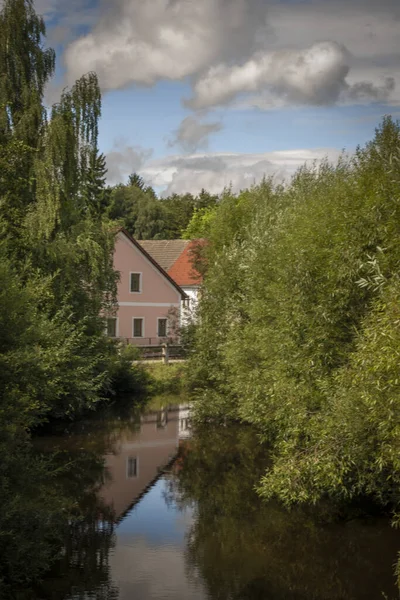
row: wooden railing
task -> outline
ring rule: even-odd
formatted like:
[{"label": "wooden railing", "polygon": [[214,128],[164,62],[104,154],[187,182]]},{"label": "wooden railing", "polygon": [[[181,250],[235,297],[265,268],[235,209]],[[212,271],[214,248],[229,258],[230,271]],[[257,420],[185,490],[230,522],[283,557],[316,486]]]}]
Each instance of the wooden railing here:
[{"label": "wooden railing", "polygon": [[149,337],[145,338],[119,338],[120,342],[129,345],[129,344],[135,346],[140,349],[142,359],[158,359],[163,360],[166,364],[171,359],[182,359],[186,357],[185,352],[180,343],[178,338],[160,338],[158,337],[154,338]]}]

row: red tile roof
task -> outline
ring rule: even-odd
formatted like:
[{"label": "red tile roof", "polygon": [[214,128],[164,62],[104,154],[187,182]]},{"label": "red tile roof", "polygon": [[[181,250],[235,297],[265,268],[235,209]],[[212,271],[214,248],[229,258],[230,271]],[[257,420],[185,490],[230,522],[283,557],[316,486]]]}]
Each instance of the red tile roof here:
[{"label": "red tile roof", "polygon": [[190,244],[190,240],[177,239],[173,240],[137,240],[140,245],[153,257],[164,270],[168,271],[184,250],[187,245]]},{"label": "red tile roof", "polygon": [[187,244],[177,259],[167,271],[170,277],[180,286],[194,286],[202,284],[202,277],[195,269],[193,265],[193,253],[200,240],[193,240]]}]

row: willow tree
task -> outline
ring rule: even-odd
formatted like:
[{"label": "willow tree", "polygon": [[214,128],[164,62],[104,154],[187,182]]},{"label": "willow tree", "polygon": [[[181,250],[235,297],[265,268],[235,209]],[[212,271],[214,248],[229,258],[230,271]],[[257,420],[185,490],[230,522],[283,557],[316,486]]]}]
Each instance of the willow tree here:
[{"label": "willow tree", "polygon": [[55,52],[51,49],[43,49],[42,40],[45,33],[45,27],[43,19],[36,14],[31,0],[5,0],[3,8],[0,14],[0,144],[14,136],[31,147],[36,147],[41,128],[45,120],[46,113],[42,102],[45,85],[54,72],[55,62]]},{"label": "willow tree", "polygon": [[[37,334],[35,345],[42,350],[35,370],[40,371],[40,362],[48,374],[46,400],[31,400],[39,415],[49,410],[57,415],[72,414],[75,410],[91,404],[110,384],[109,363],[115,364],[115,353],[103,336],[104,324],[100,315],[114,306],[116,275],[113,270],[112,260],[114,239],[108,223],[97,208],[104,190],[104,161],[98,151],[98,124],[101,111],[101,96],[96,75],[92,72],[83,76],[70,88],[63,91],[59,101],[48,112],[43,103],[44,89],[54,71],[54,51],[44,47],[45,24],[36,14],[31,0],[5,0],[0,16],[0,230],[3,242],[1,250],[19,284],[32,291],[29,301],[44,324],[40,331],[50,331],[52,335]],[[34,398],[43,382],[28,393]],[[93,184],[95,173],[103,174]],[[75,365],[74,373],[69,372],[68,365]],[[23,394],[17,384],[15,395]]]},{"label": "willow tree", "polygon": [[56,275],[54,282],[58,302],[68,295],[75,314],[79,317],[89,314],[96,320],[102,308],[110,309],[115,295],[115,276],[112,266],[113,236],[107,223],[95,206],[100,202],[104,186],[93,190],[93,166],[99,159],[97,146],[98,122],[101,111],[101,98],[96,74],[89,73],[76,82],[72,89],[63,91],[59,103],[53,106],[49,121],[43,128],[34,165],[36,192],[35,203],[27,213],[25,221],[26,233],[32,252],[33,264]]},{"label": "willow tree", "polygon": [[34,198],[33,171],[33,159],[46,118],[46,113],[42,100],[45,86],[54,71],[55,61],[54,50],[44,49],[42,41],[45,33],[45,26],[42,18],[35,13],[31,0],[5,0],[0,16],[0,161],[7,163],[7,169],[1,171],[0,180],[0,218],[2,222],[2,234],[12,240],[20,238],[19,224],[23,218],[24,211]]}]

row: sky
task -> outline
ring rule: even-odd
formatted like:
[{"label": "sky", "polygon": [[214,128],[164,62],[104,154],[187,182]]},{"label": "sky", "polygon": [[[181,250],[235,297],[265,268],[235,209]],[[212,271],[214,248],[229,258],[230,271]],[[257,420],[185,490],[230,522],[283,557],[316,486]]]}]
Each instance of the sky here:
[{"label": "sky", "polygon": [[350,153],[371,138],[383,115],[400,116],[400,0],[135,0],[36,0],[36,11],[44,16],[48,35],[47,41],[57,52],[57,74],[46,90],[46,103],[57,101],[61,89],[89,71],[97,72],[102,92],[102,110],[99,145],[107,160],[109,184],[125,182],[129,174],[136,171],[162,196],[172,193],[199,192],[203,187],[215,194],[230,184],[236,191],[272,174],[277,181],[287,180],[303,162],[328,158],[335,161],[342,150]]}]

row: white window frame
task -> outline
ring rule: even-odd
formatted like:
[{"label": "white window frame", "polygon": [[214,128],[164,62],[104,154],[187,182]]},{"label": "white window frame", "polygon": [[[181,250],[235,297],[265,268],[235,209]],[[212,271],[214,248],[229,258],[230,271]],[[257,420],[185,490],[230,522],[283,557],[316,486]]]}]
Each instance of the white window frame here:
[{"label": "white window frame", "polygon": [[[169,321],[168,317],[157,317],[157,336],[158,338],[163,337],[168,337],[169,333]],[[162,320],[166,320],[166,335],[164,336],[160,336],[159,333],[159,321]]]},{"label": "white window frame", "polygon": [[[141,316],[134,316],[136,317],[132,317],[132,339],[141,339],[145,337],[145,318]],[[141,319],[142,321],[142,335],[140,336],[135,336],[134,333],[134,320],[136,319]]]},{"label": "white window frame", "polygon": [[[139,457],[137,456],[128,456],[126,459],[126,479],[134,479],[138,477],[139,477]],[[135,459],[136,463],[136,474],[134,475],[130,475],[129,472],[129,462],[131,459]]]},{"label": "white window frame", "polygon": [[[142,272],[134,271],[133,272],[129,272],[129,279],[128,283],[129,287],[129,293],[132,294],[141,294],[142,292],[142,281],[143,277],[142,276]],[[131,276],[132,274],[139,275],[139,291],[131,291]]]},{"label": "white window frame", "polygon": [[[106,319],[105,328],[105,333],[107,337],[110,337],[110,339],[114,339],[119,337],[119,317],[110,317],[112,316],[104,318]],[[115,319],[116,323],[116,333],[115,337],[111,336],[108,335],[108,320],[110,319]]]}]

